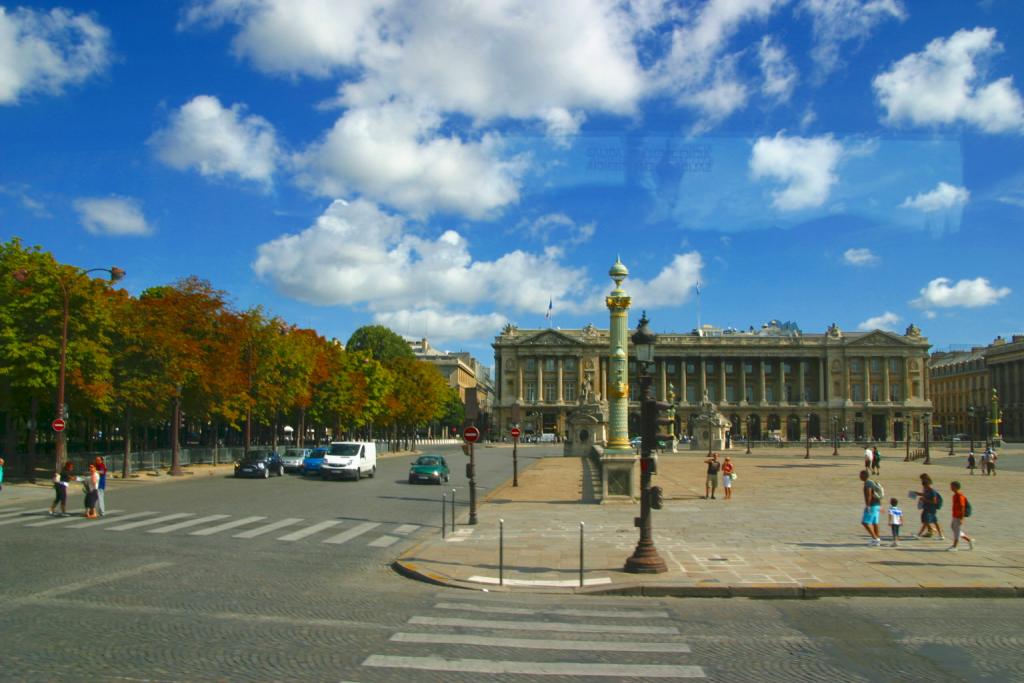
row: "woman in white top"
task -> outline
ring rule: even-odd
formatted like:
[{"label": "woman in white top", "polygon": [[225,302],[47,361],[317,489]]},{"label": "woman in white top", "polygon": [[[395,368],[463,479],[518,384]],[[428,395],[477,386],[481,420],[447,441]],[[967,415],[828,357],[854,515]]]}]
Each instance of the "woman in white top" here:
[{"label": "woman in white top", "polygon": [[85,517],[92,519],[99,517],[96,510],[98,498],[99,474],[95,465],[90,463],[88,477],[84,482],[86,490],[85,505],[86,508]]}]

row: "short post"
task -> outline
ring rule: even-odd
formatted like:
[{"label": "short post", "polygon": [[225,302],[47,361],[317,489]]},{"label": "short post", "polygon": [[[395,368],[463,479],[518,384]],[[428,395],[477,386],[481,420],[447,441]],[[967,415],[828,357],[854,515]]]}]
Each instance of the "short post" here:
[{"label": "short post", "polygon": [[451,491],[451,530],[454,534],[455,530],[455,523],[456,525],[455,517],[456,495],[456,490],[454,487]]},{"label": "short post", "polygon": [[446,538],[445,537],[446,531],[446,516],[447,494],[442,492],[442,512],[441,529],[442,539]]},{"label": "short post", "polygon": [[579,585],[582,589],[584,585],[584,522],[579,522],[580,540],[580,551],[579,574]]},{"label": "short post", "polygon": [[499,585],[503,585],[504,554],[503,547],[503,528],[504,520],[499,518]]}]

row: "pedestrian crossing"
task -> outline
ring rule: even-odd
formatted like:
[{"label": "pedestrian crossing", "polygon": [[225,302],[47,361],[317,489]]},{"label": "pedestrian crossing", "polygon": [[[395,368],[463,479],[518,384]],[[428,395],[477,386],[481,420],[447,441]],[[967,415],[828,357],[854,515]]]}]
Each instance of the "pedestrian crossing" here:
[{"label": "pedestrian crossing", "polygon": [[[420,529],[423,525],[374,522],[342,519],[308,520],[301,518],[288,518],[271,520],[264,516],[247,516],[235,518],[228,514],[211,514],[199,516],[189,512],[166,513],[155,511],[140,511],[128,512],[110,509],[103,518],[86,520],[79,513],[65,516],[50,516],[47,509],[32,510],[21,508],[9,508],[0,513],[0,526],[19,525],[24,527],[66,529],[97,529],[101,531],[118,533],[135,532],[159,535],[179,534],[202,537],[224,534],[236,539],[249,540],[267,536],[280,543],[313,542],[334,546],[363,541],[370,548],[387,548]],[[370,534],[376,529],[380,535]]]},{"label": "pedestrian crossing", "polygon": [[370,669],[418,671],[421,678],[431,671],[438,681],[457,673],[517,675],[527,680],[544,676],[574,676],[622,680],[681,680],[707,677],[703,667],[692,662],[692,649],[672,623],[668,612],[657,609],[614,608],[584,609],[526,605],[520,600],[493,598],[478,601],[463,599],[436,602],[433,613],[412,615],[402,630],[392,633],[387,645],[361,662]]}]

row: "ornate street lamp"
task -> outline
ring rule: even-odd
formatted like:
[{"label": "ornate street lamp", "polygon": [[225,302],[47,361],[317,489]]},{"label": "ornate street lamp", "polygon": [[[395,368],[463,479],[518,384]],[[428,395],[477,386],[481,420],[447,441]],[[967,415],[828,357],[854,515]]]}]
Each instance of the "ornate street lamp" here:
[{"label": "ornate street lamp", "polygon": [[[667,565],[659,555],[654,545],[651,514],[653,499],[651,481],[653,460],[652,453],[657,445],[657,419],[659,407],[652,394],[652,371],[654,363],[654,352],[657,338],[648,327],[649,322],[644,311],[636,331],[631,338],[636,357],[641,400],[641,418],[642,428],[640,464],[641,468],[640,515],[637,521],[640,531],[640,538],[633,554],[625,562],[624,570],[631,573],[662,573],[667,571]],[[660,499],[660,489],[656,493]]]},{"label": "ornate street lamp", "polygon": [[[69,297],[68,283],[62,278],[59,266],[53,276],[61,288],[63,298],[62,317],[62,326],[55,420],[62,420],[66,419],[65,398],[65,384],[69,315]],[[86,270],[74,267],[74,276],[79,277],[94,272],[107,272],[111,282],[116,282],[124,278],[126,272],[122,269],[114,266],[110,268],[95,268]],[[63,466],[66,455],[66,449],[65,430],[56,431],[55,452],[55,471],[59,471]],[[26,282],[31,276],[30,272],[23,267],[12,272],[12,277],[19,282]]]},{"label": "ornate street lamp", "polygon": [[838,455],[838,416],[832,416],[831,420],[832,424],[833,438],[833,457]]},{"label": "ornate street lamp", "polygon": [[924,448],[925,454],[924,465],[930,465],[930,440],[929,440],[931,428],[930,421],[932,415],[928,412],[923,413],[924,443]]},{"label": "ornate street lamp", "polygon": [[751,419],[752,415],[748,414],[745,419],[746,424],[747,428],[746,432],[747,436],[747,444],[746,453],[747,455],[751,454]]}]

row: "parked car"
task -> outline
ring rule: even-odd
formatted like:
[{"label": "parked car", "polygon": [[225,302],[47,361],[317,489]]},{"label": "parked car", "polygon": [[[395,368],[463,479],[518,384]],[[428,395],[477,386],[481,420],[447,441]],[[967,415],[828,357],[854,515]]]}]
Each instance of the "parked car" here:
[{"label": "parked car", "polygon": [[320,471],[322,477],[326,479],[334,477],[349,478],[359,481],[363,476],[374,477],[376,468],[376,444],[367,442],[332,442],[324,456]]},{"label": "parked car", "polygon": [[320,474],[320,470],[323,462],[323,458],[328,449],[324,447],[313,448],[304,459],[299,473],[303,475],[312,474]]},{"label": "parked car", "polygon": [[449,468],[444,457],[436,454],[427,454],[419,457],[411,464],[408,479],[408,483],[413,484],[424,481],[439,484],[449,481]]},{"label": "parked car", "polygon": [[281,457],[284,468],[286,472],[291,472],[300,471],[305,457],[308,456],[312,449],[304,448],[288,448]]},{"label": "parked car", "polygon": [[257,477],[267,479],[272,474],[283,476],[284,468],[281,458],[276,452],[271,451],[267,452],[249,452],[239,461],[235,463],[234,472],[234,477]]},{"label": "parked car", "polygon": [[961,433],[953,435],[953,441],[970,441],[970,435],[966,433]]}]

